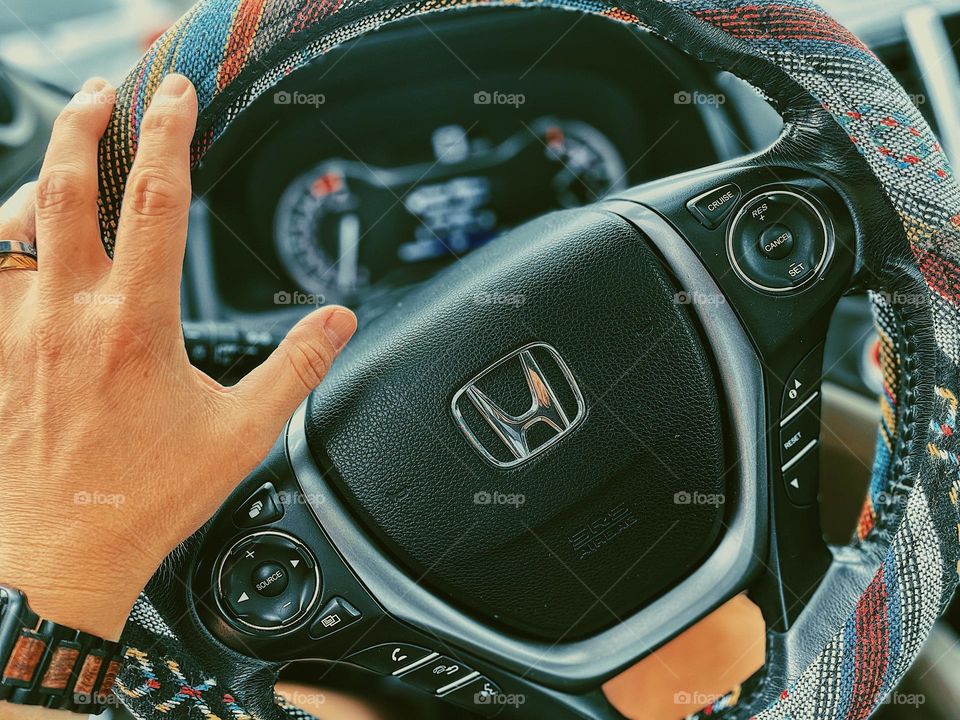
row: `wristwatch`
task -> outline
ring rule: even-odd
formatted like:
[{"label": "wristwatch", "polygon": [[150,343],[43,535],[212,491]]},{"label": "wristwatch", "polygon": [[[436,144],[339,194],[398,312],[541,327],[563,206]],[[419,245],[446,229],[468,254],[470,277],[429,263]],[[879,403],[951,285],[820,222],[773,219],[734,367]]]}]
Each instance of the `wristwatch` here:
[{"label": "wristwatch", "polygon": [[38,617],[30,608],[22,591],[0,583],[0,697],[0,701],[23,705],[41,706],[86,714],[100,714],[112,701],[112,690],[121,666],[123,654],[121,645]]}]

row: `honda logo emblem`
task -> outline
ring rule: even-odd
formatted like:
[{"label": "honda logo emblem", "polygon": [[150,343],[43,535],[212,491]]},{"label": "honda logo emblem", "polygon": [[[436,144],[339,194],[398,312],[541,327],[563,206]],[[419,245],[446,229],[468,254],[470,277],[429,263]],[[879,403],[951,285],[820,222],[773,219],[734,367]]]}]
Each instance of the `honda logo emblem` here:
[{"label": "honda logo emblem", "polygon": [[[455,394],[452,400],[452,413],[458,425],[471,445],[486,459],[496,466],[503,468],[513,467],[533,458],[570,433],[585,415],[585,406],[581,392],[569,368],[554,348],[544,343],[532,343],[513,352],[492,365],[475,377]],[[508,363],[515,367],[525,380],[530,392],[531,404],[528,410],[519,415],[513,415],[505,411],[498,402],[480,389],[479,383],[494,371]],[[488,447],[465,417],[468,402],[492,430],[499,448]],[[548,362],[558,371],[550,374],[557,382],[561,376],[565,380],[574,399],[568,401],[565,409],[540,365]],[[548,436],[538,432],[538,440],[532,440],[530,430],[539,425],[548,427]]]}]

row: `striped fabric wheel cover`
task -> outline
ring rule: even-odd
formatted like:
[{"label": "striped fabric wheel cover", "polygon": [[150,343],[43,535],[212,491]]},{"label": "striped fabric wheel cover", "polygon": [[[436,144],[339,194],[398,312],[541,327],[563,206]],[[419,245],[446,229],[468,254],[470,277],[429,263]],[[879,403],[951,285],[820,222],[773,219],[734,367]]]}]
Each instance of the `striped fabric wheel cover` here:
[{"label": "striped fabric wheel cover", "polygon": [[[882,547],[886,552],[866,591],[816,659],[781,688],[765,674],[703,711],[702,717],[814,720],[866,718],[901,679],[956,587],[960,565],[958,511],[960,452],[956,430],[960,349],[960,191],[939,144],[909,98],[870,50],[808,0],[627,0],[616,6],[593,0],[508,1],[430,0],[403,3],[380,0],[202,0],[156,42],[120,89],[116,111],[101,146],[101,224],[105,247],[112,252],[124,182],[130,169],[145,108],[164,74],[176,71],[191,77],[199,92],[201,117],[193,149],[197,162],[239,112],[291,72],[342,43],[389,22],[422,13],[473,7],[551,8],[596,14],[648,29],[703,57],[699,48],[726,42],[745,58],[777,67],[808,92],[841,127],[881,184],[902,223],[914,267],[925,284],[924,311],[932,316],[936,348],[922,358],[932,365],[929,397],[914,397],[904,383],[916,363],[914,328],[903,320],[878,268],[874,299],[885,373],[883,412],[872,484],[852,550]],[[137,715],[188,717],[198,707],[206,717],[251,718],[222,683],[191,656],[143,597],[127,628],[132,654],[118,682],[118,695]],[[933,406],[930,426],[916,427],[910,422],[909,405],[915,401]],[[732,62],[727,64],[775,100],[779,93]],[[909,461],[903,447],[920,442],[927,450],[919,461]]]}]

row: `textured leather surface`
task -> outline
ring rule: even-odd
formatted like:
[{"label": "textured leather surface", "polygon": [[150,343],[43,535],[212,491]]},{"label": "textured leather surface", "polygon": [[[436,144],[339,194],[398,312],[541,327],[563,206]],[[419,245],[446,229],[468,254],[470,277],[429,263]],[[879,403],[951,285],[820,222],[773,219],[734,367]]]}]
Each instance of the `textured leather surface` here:
[{"label": "textured leather surface", "polygon": [[[724,457],[718,398],[710,365],[686,306],[676,301],[676,290],[640,234],[621,218],[592,209],[555,213],[524,226],[458,262],[364,330],[311,400],[307,428],[312,448],[369,527],[417,576],[488,619],[551,640],[572,639],[612,624],[695,568],[718,534],[723,511]],[[510,352],[536,340],[550,343],[569,366],[584,395],[587,417],[569,436],[527,463],[510,469],[495,468],[468,445],[451,412],[451,398],[467,381]],[[518,415],[530,407],[530,394],[517,369],[513,388],[517,402],[508,410]],[[523,504],[477,504],[476,493],[523,496]],[[675,494],[718,497],[718,503],[677,504]],[[489,302],[498,295],[514,299],[513,303]]]}]

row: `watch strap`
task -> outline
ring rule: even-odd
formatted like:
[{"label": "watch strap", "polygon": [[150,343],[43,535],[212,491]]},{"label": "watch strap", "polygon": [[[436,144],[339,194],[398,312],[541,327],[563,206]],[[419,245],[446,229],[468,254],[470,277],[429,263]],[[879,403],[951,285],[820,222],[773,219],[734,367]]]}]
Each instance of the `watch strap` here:
[{"label": "watch strap", "polygon": [[16,588],[0,584],[0,701],[23,705],[41,706],[84,714],[99,714],[110,704],[114,685],[122,663],[123,649],[120,644],[40,618],[30,609],[24,594]]}]

